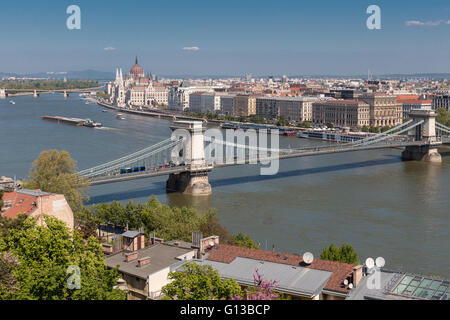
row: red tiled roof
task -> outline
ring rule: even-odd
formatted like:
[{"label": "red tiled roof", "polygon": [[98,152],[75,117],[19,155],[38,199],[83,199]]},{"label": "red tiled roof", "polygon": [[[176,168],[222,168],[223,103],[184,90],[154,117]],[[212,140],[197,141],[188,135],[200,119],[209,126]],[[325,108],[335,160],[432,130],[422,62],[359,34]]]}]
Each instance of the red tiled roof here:
[{"label": "red tiled roof", "polygon": [[397,99],[397,103],[417,104],[428,104],[432,103],[432,100],[430,99],[426,100],[408,99]]},{"label": "red tiled roof", "polygon": [[3,195],[4,205],[11,203],[12,207],[4,212],[1,216],[14,219],[21,213],[25,213],[28,215],[32,214],[36,209],[35,203],[37,202],[37,197],[20,193],[15,191],[15,192],[6,193]]},{"label": "red tiled roof", "polygon": [[230,263],[238,257],[290,265],[297,266],[319,270],[333,272],[324,288],[327,290],[344,293],[348,293],[350,289],[343,284],[344,280],[348,279],[350,284],[352,277],[353,269],[356,265],[330,261],[315,259],[311,265],[306,265],[303,260],[302,256],[291,254],[284,254],[268,251],[249,249],[222,244],[208,251],[209,255],[207,259],[208,260],[225,263]]}]

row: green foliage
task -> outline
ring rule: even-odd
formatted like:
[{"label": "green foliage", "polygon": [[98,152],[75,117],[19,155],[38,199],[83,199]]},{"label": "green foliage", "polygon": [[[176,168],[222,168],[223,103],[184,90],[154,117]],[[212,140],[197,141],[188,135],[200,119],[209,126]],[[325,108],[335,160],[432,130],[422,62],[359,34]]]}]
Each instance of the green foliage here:
[{"label": "green foliage", "polygon": [[381,128],[381,133],[383,133],[389,130],[390,129],[392,128],[389,126],[385,126]]},{"label": "green foliage", "polygon": [[232,237],[231,233],[226,230],[220,223],[217,217],[216,212],[214,209],[210,209],[206,217],[206,222],[202,225],[201,225],[199,230],[206,237],[214,235],[219,237],[221,243],[229,243],[232,241]]},{"label": "green foliage", "polygon": [[169,279],[174,281],[162,288],[162,292],[166,295],[166,299],[173,300],[229,300],[233,297],[242,295],[241,289],[238,283],[233,279],[222,280],[219,273],[210,266],[200,266],[194,263],[188,263],[183,266],[185,272],[173,272],[169,274]]},{"label": "green foliage", "polygon": [[252,116],[249,118],[249,122],[251,122],[257,124],[265,124],[266,122],[264,118],[259,116]]},{"label": "green foliage", "polygon": [[284,116],[280,116],[280,118],[277,123],[277,126],[289,126],[289,124],[290,124],[288,119]]},{"label": "green foliage", "polygon": [[14,81],[0,81],[0,88],[3,88],[11,90],[46,90],[83,89],[90,88],[99,87],[98,81],[84,80],[70,80],[66,81],[60,80],[18,80]]},{"label": "green foliage", "polygon": [[97,96],[105,99],[109,99],[110,97],[110,95],[102,91],[98,91],[96,94]]},{"label": "green foliage", "polygon": [[437,116],[436,121],[446,126],[450,126],[450,112],[445,109],[446,108],[441,108],[437,110]]},{"label": "green foliage", "polygon": [[320,257],[323,260],[333,261],[346,263],[351,264],[359,264],[358,260],[358,256],[356,252],[353,247],[349,244],[345,243],[339,248],[332,243],[329,248],[324,248]]},{"label": "green foliage", "polygon": [[11,232],[11,231],[16,230],[21,228],[24,222],[28,217],[27,214],[23,213],[18,215],[17,218],[13,219],[8,218],[4,217],[0,217],[0,238],[5,237]]},{"label": "green foliage", "polygon": [[[176,240],[191,241],[192,232],[201,230],[208,231],[207,227],[208,221],[214,221],[214,214],[212,211],[205,215],[199,213],[194,209],[185,207],[181,208],[172,208],[157,201],[156,197],[152,197],[147,203],[141,203],[129,202],[125,207],[120,203],[115,201],[110,204],[104,204],[94,205],[90,217],[87,211],[83,217],[84,221],[95,221],[95,223],[107,223],[123,227],[127,226],[131,229],[136,230],[143,227],[147,234],[153,233],[156,236],[162,238],[167,241]],[[205,231],[203,236],[208,236],[212,235]],[[213,228],[211,226],[211,230],[219,230]]]},{"label": "green foliage", "polygon": [[[37,225],[34,219],[30,218],[24,221],[21,227],[11,231],[4,237],[0,238],[0,254],[7,255],[14,263],[10,263],[2,269],[8,273],[1,278],[14,279],[14,290],[0,282],[0,299],[20,300],[125,300],[125,292],[113,288],[116,284],[119,277],[117,269],[109,270],[106,265],[101,246],[95,238],[89,238],[86,242],[78,232],[71,232],[64,223],[52,217],[44,216],[46,227]],[[79,266],[81,273],[81,289],[70,290],[67,284],[70,276],[67,272],[69,266]]]},{"label": "green foliage", "polygon": [[259,247],[249,235],[246,235],[242,233],[240,233],[238,234],[233,236],[231,241],[230,244],[241,247],[245,248],[254,249],[260,249]]},{"label": "green foliage", "polygon": [[66,151],[48,150],[41,153],[37,160],[34,161],[29,174],[29,180],[23,182],[23,187],[27,189],[39,189],[45,192],[63,194],[74,212],[79,211],[83,209],[83,201],[89,200],[88,193],[89,183],[87,179],[79,176],[76,171],[76,163]]},{"label": "green foliage", "polygon": [[297,124],[297,127],[306,128],[311,128],[312,126],[311,122],[305,121],[303,122],[301,122]]}]

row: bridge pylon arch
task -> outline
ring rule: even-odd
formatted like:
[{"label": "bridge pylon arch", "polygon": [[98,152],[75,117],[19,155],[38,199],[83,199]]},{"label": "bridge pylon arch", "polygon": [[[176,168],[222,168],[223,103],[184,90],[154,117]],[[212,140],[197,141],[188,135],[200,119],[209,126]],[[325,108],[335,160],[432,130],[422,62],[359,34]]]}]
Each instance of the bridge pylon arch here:
[{"label": "bridge pylon arch", "polygon": [[441,163],[442,162],[442,158],[438,151],[438,147],[442,144],[441,140],[436,135],[436,112],[432,110],[412,110],[409,115],[412,120],[418,125],[409,131],[408,135],[416,141],[421,141],[425,144],[416,146],[407,146],[405,150],[402,154],[402,159],[406,161],[412,160],[417,161]]},{"label": "bridge pylon arch", "polygon": [[213,168],[206,164],[204,146],[204,135],[205,129],[202,122],[198,121],[174,121],[171,127],[173,140],[178,140],[183,137],[183,143],[180,148],[175,148],[172,154],[172,162],[184,162],[186,170],[180,173],[170,174],[169,178],[166,184],[166,189],[168,193],[180,193],[198,196],[206,196],[212,194],[212,189],[208,179],[208,174]]}]

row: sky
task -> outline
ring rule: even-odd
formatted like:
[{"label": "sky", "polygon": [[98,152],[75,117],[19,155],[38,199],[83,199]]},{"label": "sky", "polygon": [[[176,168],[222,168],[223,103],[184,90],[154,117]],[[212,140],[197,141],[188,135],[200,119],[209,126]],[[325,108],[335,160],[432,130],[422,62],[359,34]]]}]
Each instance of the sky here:
[{"label": "sky", "polygon": [[[255,75],[366,75],[369,69],[372,74],[417,73],[450,73],[450,1],[446,0],[276,0],[192,0],[188,1],[120,0],[2,0],[0,10],[0,72],[24,73],[78,71],[90,69],[113,72],[118,65],[128,72],[137,56],[145,71],[160,75],[231,75],[241,76],[248,73]],[[78,5],[81,10],[81,30],[69,30],[65,23],[70,16],[66,11],[70,5]],[[368,30],[366,23],[370,15],[366,11],[370,5],[378,5],[381,10],[381,30]]]}]

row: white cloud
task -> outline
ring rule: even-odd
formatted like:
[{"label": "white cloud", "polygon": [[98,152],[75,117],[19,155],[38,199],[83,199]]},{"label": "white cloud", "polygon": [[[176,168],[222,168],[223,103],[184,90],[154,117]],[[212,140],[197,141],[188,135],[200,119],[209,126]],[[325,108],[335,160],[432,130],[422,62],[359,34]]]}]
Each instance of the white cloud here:
[{"label": "white cloud", "polygon": [[425,26],[427,27],[438,26],[442,24],[446,24],[450,25],[450,20],[449,20],[427,21],[427,22],[415,20],[410,20],[412,21],[407,21],[406,20],[405,25],[409,27],[412,26]]},{"label": "white cloud", "polygon": [[182,50],[189,51],[199,51],[200,49],[200,48],[195,46],[193,47],[183,47]]},{"label": "white cloud", "polygon": [[103,49],[106,51],[113,51],[117,49],[113,47],[112,47],[107,47]]}]

